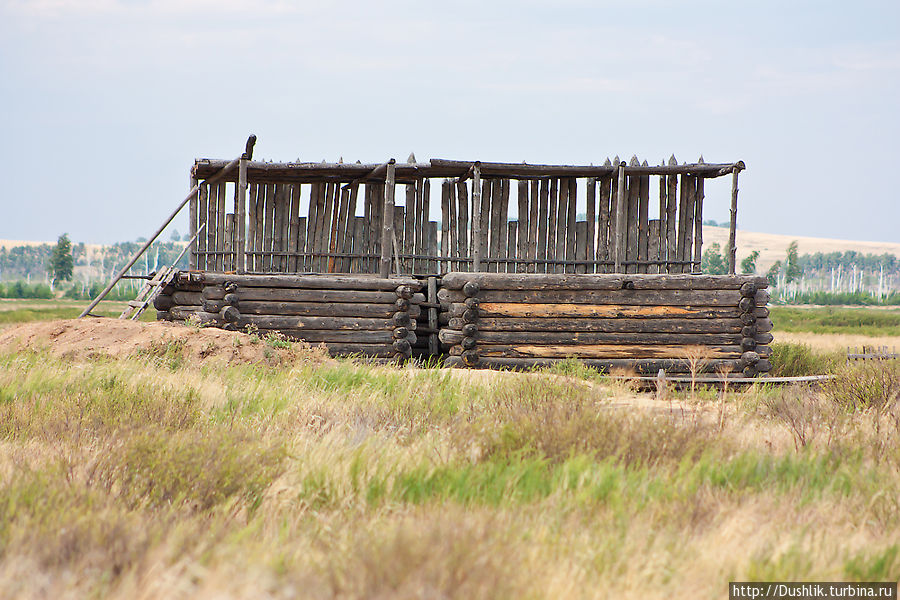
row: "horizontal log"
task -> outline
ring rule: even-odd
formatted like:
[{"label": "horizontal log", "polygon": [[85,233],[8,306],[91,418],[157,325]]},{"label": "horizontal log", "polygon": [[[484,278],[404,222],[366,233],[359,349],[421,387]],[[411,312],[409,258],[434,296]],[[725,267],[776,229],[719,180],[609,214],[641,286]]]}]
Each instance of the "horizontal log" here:
[{"label": "horizontal log", "polygon": [[[250,183],[300,182],[304,183],[320,181],[345,182],[370,180],[385,181],[386,171],[383,164],[305,162],[283,163],[272,163],[260,161],[249,161],[247,165],[247,178]],[[478,162],[481,177],[495,177],[528,179],[542,177],[612,177],[618,165],[555,165],[518,163]],[[432,159],[428,162],[416,163],[396,163],[394,174],[395,180],[402,183],[413,182],[419,178],[468,177],[476,161],[465,161],[441,159]],[[735,163],[689,163],[677,165],[641,166],[624,166],[627,175],[640,175],[661,174],[665,175],[690,174],[702,177],[718,177],[746,168],[741,160]],[[202,180],[212,177],[220,171],[229,161],[205,158],[196,160],[192,170],[192,177]],[[221,181],[237,181],[237,171],[230,171],[223,177]]]},{"label": "horizontal log", "polygon": [[[657,375],[660,369],[669,374],[682,374],[691,372],[689,361],[679,359],[579,359],[579,363],[606,373],[617,370],[633,371],[639,374]],[[545,358],[514,358],[480,357],[479,366],[489,368],[503,368],[521,370],[539,367],[550,367],[559,363],[561,359]],[[698,373],[740,372],[739,361],[728,359],[713,359],[698,366]],[[444,366],[462,366],[461,361],[457,364],[448,365],[448,358]]]},{"label": "horizontal log", "polygon": [[[323,302],[354,303],[394,303],[398,298],[397,292],[391,291],[333,290],[252,287],[238,287],[234,294],[239,302],[247,300],[254,301]],[[202,293],[204,299],[215,300],[223,299],[226,294],[224,287],[220,286],[206,286]],[[425,296],[421,293],[410,294],[410,302],[414,304],[425,302]]]},{"label": "horizontal log", "polygon": [[[479,318],[492,317],[536,318],[544,317],[553,318],[620,318],[624,317],[639,318],[705,318],[710,319],[739,317],[738,311],[734,307],[682,306],[636,306],[616,305],[554,304],[482,303],[478,309]],[[452,317],[462,316],[467,309],[464,304],[453,304],[449,306],[448,314]]]},{"label": "horizontal log", "polygon": [[[739,290],[620,290],[482,290],[477,297],[480,303],[545,303],[637,305],[646,306],[722,306],[737,307],[742,298]],[[466,301],[466,297],[461,290],[452,290],[444,288],[438,292],[438,297],[442,302],[459,303]],[[759,291],[765,300],[759,305],[764,305],[768,299],[768,292]]]},{"label": "horizontal log", "polygon": [[169,321],[173,319],[169,312],[164,310],[157,310],[156,317],[157,321]]},{"label": "horizontal log", "polygon": [[481,273],[454,272],[442,275],[441,288],[460,290],[467,281],[475,282],[482,290],[621,290],[630,284],[634,290],[662,290],[666,289],[679,290],[739,290],[744,283],[753,283],[761,290],[769,285],[765,277],[738,275],[693,275],[685,274],[677,275],[623,274],[559,274]]},{"label": "horizontal log", "polygon": [[[392,318],[321,317],[309,317],[262,315],[254,315],[242,314],[238,322],[241,327],[245,327],[249,325],[262,329],[335,330],[362,331],[391,330],[396,326]],[[417,323],[413,320],[407,328],[415,329]]]},{"label": "horizontal log", "polygon": [[176,305],[171,295],[159,295],[153,299],[153,307],[158,311],[166,311]]},{"label": "horizontal log", "polygon": [[[271,329],[261,328],[258,331],[259,335],[265,335],[269,333],[280,333],[292,340],[299,340],[314,344],[323,343],[327,344],[334,343],[377,344],[391,345],[395,340],[391,330],[373,331],[327,330],[315,330],[284,328]],[[411,344],[416,343],[417,337],[414,333],[409,333],[403,338]]]},{"label": "horizontal log", "polygon": [[241,287],[270,287],[330,290],[350,290],[393,291],[400,285],[408,285],[415,291],[421,291],[424,285],[421,281],[410,278],[381,278],[375,275],[327,275],[302,274],[294,275],[242,275],[206,272],[194,273],[188,273],[199,277],[204,285],[222,285],[227,282],[231,282]]},{"label": "horizontal log", "polygon": [[172,296],[172,298],[174,305],[197,305],[201,304],[202,296],[201,292],[197,291],[185,291],[177,290]]},{"label": "horizontal log", "polygon": [[771,331],[773,328],[773,324],[771,320],[767,318],[760,318],[755,321],[755,325],[757,333],[763,333]]},{"label": "horizontal log", "polygon": [[[740,333],[700,334],[663,333],[656,332],[642,333],[570,332],[566,331],[544,332],[500,332],[479,330],[474,337],[480,346],[484,344],[519,344],[548,345],[617,344],[635,344],[696,346],[739,345],[742,339]],[[443,329],[438,338],[444,343],[453,344],[458,343],[465,337],[461,330]]]},{"label": "horizontal log", "polygon": [[774,336],[770,333],[756,333],[755,339],[758,345],[763,345],[771,343],[774,339]]},{"label": "horizontal log", "polygon": [[348,343],[326,343],[325,345],[329,353],[334,356],[360,355],[368,357],[393,358],[396,352],[392,343],[382,344]]},{"label": "horizontal log", "polygon": [[[687,358],[689,350],[683,345],[638,345],[616,344],[578,344],[540,345],[523,343],[515,344],[478,344],[478,355],[485,357],[518,358],[628,358],[639,359],[662,358]],[[717,346],[704,346],[702,356],[706,359],[740,359],[742,350],[740,345],[719,345]]]},{"label": "horizontal log", "polygon": [[[288,315],[307,316],[389,318],[397,311],[393,304],[363,304],[329,303],[272,302],[258,301],[246,301],[240,303],[239,309],[242,314],[269,315]],[[408,313],[413,318],[418,317],[421,311],[420,306],[411,306]]]},{"label": "horizontal log", "polygon": [[[652,332],[696,334],[711,333],[724,333],[735,334],[741,331],[741,320],[736,318],[710,319],[684,318],[630,318],[608,319],[582,318],[521,318],[489,317],[479,319],[477,327],[479,331],[536,332],[593,332],[616,333],[648,333]],[[450,329],[462,330],[464,324],[461,319],[449,318],[447,324]]]}]

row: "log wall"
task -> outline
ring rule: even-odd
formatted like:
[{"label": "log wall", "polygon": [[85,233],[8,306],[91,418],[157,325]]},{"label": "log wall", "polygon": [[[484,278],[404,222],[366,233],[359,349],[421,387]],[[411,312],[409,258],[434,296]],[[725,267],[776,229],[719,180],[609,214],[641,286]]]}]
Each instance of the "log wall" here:
[{"label": "log wall", "polygon": [[733,373],[751,377],[771,370],[769,361],[772,324],[766,307],[769,297],[766,278],[748,276],[648,275],[560,275],[469,273],[451,273],[444,276],[438,296],[441,306],[440,343],[449,356],[448,366],[525,368],[573,358],[606,371],[621,368],[654,375],[662,368],[669,373],[702,372]]},{"label": "log wall", "polygon": [[372,276],[266,275],[239,275],[205,272],[182,272],[154,301],[158,319],[183,322],[189,319],[201,324],[257,333],[262,336],[276,331],[293,340],[301,340],[315,345],[324,344],[332,355],[359,355],[402,362],[411,357],[418,342],[416,330],[423,311],[425,282],[407,278],[384,279]]}]

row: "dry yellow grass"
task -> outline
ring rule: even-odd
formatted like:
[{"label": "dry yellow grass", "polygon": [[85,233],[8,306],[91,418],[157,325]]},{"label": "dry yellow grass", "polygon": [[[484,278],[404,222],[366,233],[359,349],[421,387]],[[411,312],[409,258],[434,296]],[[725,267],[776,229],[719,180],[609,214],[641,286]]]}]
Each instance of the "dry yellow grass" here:
[{"label": "dry yellow grass", "polygon": [[864,346],[873,347],[882,347],[895,348],[900,352],[900,336],[872,336],[841,334],[794,332],[776,332],[776,341],[780,343],[796,343],[805,344],[816,350],[825,351],[845,351],[849,348],[860,348]]},{"label": "dry yellow grass", "polygon": [[[880,579],[900,576],[895,533],[900,524],[900,444],[894,430],[884,430],[887,445],[876,446],[871,412],[844,413],[835,437],[822,419],[831,403],[810,390],[785,398],[779,390],[731,391],[725,398],[704,389],[659,400],[591,379],[554,374],[464,373],[432,369],[398,369],[322,359],[301,348],[279,363],[205,362],[179,344],[151,345],[110,359],[27,350],[10,339],[0,353],[0,589],[13,598],[563,598],[721,598],[733,578]],[[817,430],[800,450],[784,411],[795,399],[808,409],[801,417]]]}]

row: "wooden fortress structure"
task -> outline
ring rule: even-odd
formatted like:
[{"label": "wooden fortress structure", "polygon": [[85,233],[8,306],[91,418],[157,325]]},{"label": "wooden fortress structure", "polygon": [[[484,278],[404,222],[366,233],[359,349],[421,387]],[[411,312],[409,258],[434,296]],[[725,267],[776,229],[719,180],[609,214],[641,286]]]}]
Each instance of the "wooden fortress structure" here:
[{"label": "wooden fortress structure", "polygon": [[[192,239],[188,270],[179,272],[155,300],[159,320],[194,320],[231,329],[273,332],[325,346],[332,352],[396,361],[440,356],[448,366],[523,368],[573,358],[606,370],[622,367],[648,374],[686,372],[699,361],[705,371],[751,376],[768,372],[772,324],[768,317],[766,278],[734,274],[738,178],[744,163],[678,163],[674,158],[659,166],[616,159],[599,166],[549,165],[440,160],[362,164],[252,161],[252,146],[234,161],[197,159],[191,171],[192,189],[187,199]],[[700,272],[706,179],[732,176],[729,275],[705,275]]]}]

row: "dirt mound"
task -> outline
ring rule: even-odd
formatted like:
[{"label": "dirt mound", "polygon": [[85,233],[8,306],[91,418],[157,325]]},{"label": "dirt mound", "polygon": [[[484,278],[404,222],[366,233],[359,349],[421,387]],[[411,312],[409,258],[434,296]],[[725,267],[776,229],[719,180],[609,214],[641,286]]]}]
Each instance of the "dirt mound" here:
[{"label": "dirt mound", "polygon": [[196,361],[215,360],[233,363],[249,363],[254,362],[283,363],[298,360],[326,361],[328,357],[324,348],[313,348],[301,343],[286,344],[278,340],[261,339],[255,336],[213,328],[200,328],[165,322],[138,322],[108,318],[86,318],[28,323],[7,329],[0,333],[0,349],[29,348],[40,349],[47,348],[53,355],[74,358],[143,356],[152,357],[175,357]]}]

